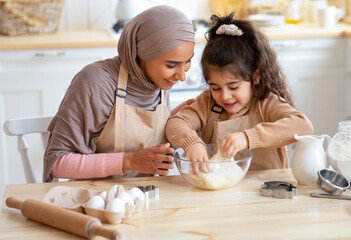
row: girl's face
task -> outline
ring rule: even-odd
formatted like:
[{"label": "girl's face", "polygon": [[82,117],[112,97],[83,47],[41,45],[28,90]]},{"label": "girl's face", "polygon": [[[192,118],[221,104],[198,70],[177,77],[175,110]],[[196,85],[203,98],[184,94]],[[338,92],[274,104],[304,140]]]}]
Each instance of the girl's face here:
[{"label": "girl's face", "polygon": [[228,71],[218,71],[212,70],[210,72],[208,82],[212,96],[218,105],[224,108],[228,113],[233,114],[238,112],[246,106],[250,101],[253,96],[253,93],[250,81],[245,81],[240,77],[236,77]]},{"label": "girl's face", "polygon": [[144,61],[140,60],[140,66],[144,74],[152,80],[155,85],[164,90],[168,90],[172,88],[174,84],[178,81],[185,81],[185,74],[189,69],[191,65],[191,59],[194,53],[194,43],[190,42],[186,42],[176,48],[165,54],[155,59],[148,61]]}]

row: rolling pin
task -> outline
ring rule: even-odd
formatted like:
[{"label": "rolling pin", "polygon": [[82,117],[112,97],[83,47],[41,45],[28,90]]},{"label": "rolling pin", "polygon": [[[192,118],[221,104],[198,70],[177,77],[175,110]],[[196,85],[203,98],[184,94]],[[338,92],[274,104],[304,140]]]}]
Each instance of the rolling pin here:
[{"label": "rolling pin", "polygon": [[6,198],[6,205],[11,208],[20,209],[23,215],[29,219],[47,225],[78,235],[84,237],[91,238],[98,235],[110,239],[117,240],[121,238],[121,234],[116,230],[106,228],[102,227],[102,225],[99,219],[76,212],[53,205],[32,199],[28,199],[24,201],[21,201],[12,197]]}]

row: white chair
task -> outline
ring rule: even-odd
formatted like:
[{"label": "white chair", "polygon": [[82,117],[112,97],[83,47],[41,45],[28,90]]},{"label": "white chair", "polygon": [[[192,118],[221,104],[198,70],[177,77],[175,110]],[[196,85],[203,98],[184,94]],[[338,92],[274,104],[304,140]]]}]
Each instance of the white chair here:
[{"label": "white chair", "polygon": [[4,133],[10,136],[18,136],[18,149],[20,153],[24,170],[25,177],[27,183],[37,183],[36,178],[33,169],[29,154],[28,153],[28,145],[23,136],[30,133],[41,133],[44,148],[46,148],[49,135],[47,129],[50,123],[54,116],[41,116],[43,117],[23,118],[11,119],[5,122],[3,126]]}]

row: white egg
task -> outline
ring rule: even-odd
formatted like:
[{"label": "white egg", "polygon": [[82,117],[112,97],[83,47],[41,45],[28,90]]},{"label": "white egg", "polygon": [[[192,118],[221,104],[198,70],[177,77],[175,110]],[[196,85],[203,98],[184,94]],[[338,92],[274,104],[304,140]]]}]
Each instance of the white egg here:
[{"label": "white egg", "polygon": [[106,209],[107,211],[116,213],[120,213],[125,212],[125,204],[123,200],[118,198],[115,198],[113,199],[107,204]]},{"label": "white egg", "polygon": [[111,186],[109,190],[112,190],[114,197],[116,195],[117,191],[119,185],[117,184],[112,186]]},{"label": "white egg", "polygon": [[130,194],[126,192],[122,192],[118,194],[117,198],[123,199],[122,200],[126,203],[124,204],[128,204],[130,206],[134,206],[134,200]]},{"label": "white egg", "polygon": [[99,196],[100,196],[105,200],[107,195],[107,191],[104,191],[100,193]]},{"label": "white egg", "polygon": [[91,197],[87,203],[86,207],[96,209],[100,209],[104,210],[105,208],[105,203],[104,199],[100,196],[98,195],[94,195],[96,196]]},{"label": "white egg", "polygon": [[144,193],[139,189],[141,188],[135,187],[130,189],[126,192],[129,193],[131,195],[134,200],[138,198],[138,199],[143,200],[144,200],[145,196]]}]

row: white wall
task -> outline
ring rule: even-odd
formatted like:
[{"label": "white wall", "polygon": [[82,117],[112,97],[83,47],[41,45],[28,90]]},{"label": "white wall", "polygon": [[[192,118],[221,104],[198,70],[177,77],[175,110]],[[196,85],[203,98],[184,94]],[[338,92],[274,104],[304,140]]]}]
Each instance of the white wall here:
[{"label": "white wall", "polygon": [[[60,29],[70,30],[71,29],[109,29],[116,21],[114,17],[115,6],[118,0],[65,0],[65,2],[61,18]],[[161,5],[161,4],[173,6],[181,10],[191,19],[202,19],[209,20],[211,14],[209,4],[209,0],[148,0],[151,6]]]}]

